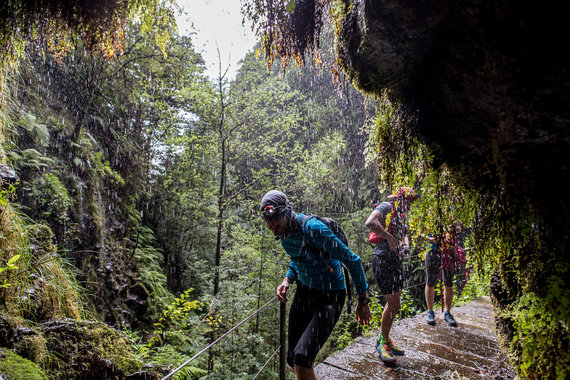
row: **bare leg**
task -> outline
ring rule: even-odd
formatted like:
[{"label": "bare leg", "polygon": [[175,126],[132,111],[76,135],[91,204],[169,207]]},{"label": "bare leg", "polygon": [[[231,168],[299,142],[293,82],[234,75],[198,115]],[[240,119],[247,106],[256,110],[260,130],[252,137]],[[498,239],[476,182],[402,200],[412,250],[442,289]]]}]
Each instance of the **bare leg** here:
[{"label": "bare leg", "polygon": [[433,310],[435,295],[435,286],[430,286],[426,285],[425,288],[425,295],[426,303],[428,310],[434,311]]},{"label": "bare leg", "polygon": [[445,286],[444,290],[445,310],[449,312],[451,308],[453,295],[453,288],[450,286]]},{"label": "bare leg", "polygon": [[302,367],[298,365],[294,365],[294,369],[296,376],[296,380],[318,380],[314,372],[313,368],[310,368]]},{"label": "bare leg", "polygon": [[400,299],[401,291],[391,295],[385,294],[384,296],[387,302],[384,308],[382,316],[381,329],[381,334],[384,339],[387,340],[389,339],[389,335],[395,316],[399,312],[400,308]]}]

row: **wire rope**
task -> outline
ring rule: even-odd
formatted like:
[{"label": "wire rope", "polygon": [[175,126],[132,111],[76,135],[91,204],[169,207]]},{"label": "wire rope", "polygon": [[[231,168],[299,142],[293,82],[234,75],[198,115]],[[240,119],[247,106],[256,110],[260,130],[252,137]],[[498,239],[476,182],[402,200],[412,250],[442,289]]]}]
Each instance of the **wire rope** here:
[{"label": "wire rope", "polygon": [[215,345],[224,338],[244,323],[250,319],[259,312],[264,309],[272,302],[278,298],[275,296],[270,300],[266,302],[266,303],[243,320],[225,333],[209,345],[203,349],[191,358],[178,367],[163,378],[161,380],[166,380],[172,377],[176,373],[195,359],[210,348]]},{"label": "wire rope", "polygon": [[274,352],[260,369],[257,373],[252,379],[253,380],[257,378],[257,377],[263,370],[271,360],[281,348],[281,346],[279,346]]}]

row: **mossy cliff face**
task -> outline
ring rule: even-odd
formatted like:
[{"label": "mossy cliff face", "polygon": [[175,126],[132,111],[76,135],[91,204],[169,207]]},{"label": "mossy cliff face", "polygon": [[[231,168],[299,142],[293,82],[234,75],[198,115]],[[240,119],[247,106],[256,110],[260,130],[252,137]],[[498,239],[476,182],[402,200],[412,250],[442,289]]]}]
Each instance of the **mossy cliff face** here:
[{"label": "mossy cliff face", "polygon": [[525,377],[568,377],[569,314],[568,249],[569,222],[567,189],[561,187],[561,181],[568,176],[569,151],[568,128],[570,123],[569,58],[565,48],[560,43],[570,32],[562,6],[522,1],[368,1],[345,1],[347,11],[342,21],[337,50],[343,69],[357,86],[365,92],[380,95],[387,89],[389,98],[409,115],[413,134],[435,151],[436,164],[444,162],[480,194],[479,239],[493,247],[497,272],[491,284],[500,332],[521,375]]},{"label": "mossy cliff face", "polygon": [[[563,12],[538,4],[533,7],[523,2],[461,2],[456,4],[443,1],[359,1],[347,8],[353,10],[345,16],[337,48],[344,69],[356,85],[366,92],[378,94],[389,88],[391,97],[417,116],[419,134],[450,163],[457,165],[468,164],[478,183],[491,186],[500,180],[516,198],[525,194],[552,197],[558,178],[567,173],[568,143],[565,137],[570,116],[567,66],[569,61],[563,49],[555,42],[570,31],[567,23],[561,19]],[[518,178],[522,174],[534,174],[535,178],[525,181]]]},{"label": "mossy cliff face", "polygon": [[[14,120],[13,144],[18,147],[9,153],[11,157],[22,157],[21,151],[46,151],[44,158],[50,162],[50,172],[37,165],[16,165],[21,183],[16,192],[18,202],[28,208],[27,213],[30,218],[49,227],[53,233],[49,238],[40,237],[35,245],[40,247],[48,241],[54,248],[50,250],[38,249],[33,254],[38,258],[48,255],[64,255],[80,272],[74,280],[94,296],[87,299],[90,310],[98,314],[99,318],[114,326],[124,325],[134,329],[153,320],[147,313],[149,293],[140,284],[140,270],[134,257],[138,248],[136,237],[141,215],[134,206],[133,187],[126,186],[119,173],[112,170],[107,157],[102,152],[106,150],[96,141],[106,141],[106,129],[96,128],[90,132],[87,126],[72,140],[77,121],[68,107],[78,105],[65,103],[70,81],[84,83],[89,81],[82,78],[71,78],[61,65],[49,59],[44,60],[38,55],[30,53],[30,61],[20,67],[21,75],[10,82],[18,107],[11,107],[8,116]],[[44,321],[53,317],[48,314],[53,299],[44,298],[45,303],[38,302],[39,290],[46,289],[41,295],[54,296],[51,285],[42,275],[37,277],[32,307],[39,313],[31,320]],[[122,160],[122,155],[112,159],[124,165],[123,174],[140,178],[139,166]],[[74,91],[85,93],[78,85],[73,85]],[[77,315],[64,314],[58,316],[76,318]],[[76,141],[74,152],[70,147],[71,141]],[[17,78],[30,78],[26,82]],[[129,304],[125,305],[124,299],[129,299]]]}]

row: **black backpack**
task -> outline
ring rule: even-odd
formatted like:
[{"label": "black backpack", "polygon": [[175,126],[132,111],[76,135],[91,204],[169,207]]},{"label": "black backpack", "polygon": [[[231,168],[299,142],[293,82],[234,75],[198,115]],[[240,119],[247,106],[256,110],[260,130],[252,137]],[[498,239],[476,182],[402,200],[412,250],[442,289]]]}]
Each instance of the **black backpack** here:
[{"label": "black backpack", "polygon": [[[326,217],[322,217],[315,215],[305,214],[301,220],[301,229],[303,236],[303,241],[302,246],[305,247],[314,254],[322,258],[328,268],[325,260],[331,257],[330,253],[326,252],[321,248],[316,247],[310,243],[306,236],[304,231],[306,222],[311,218],[315,218],[324,223],[328,227],[329,227],[339,240],[348,247],[348,240],[339,223],[334,220],[334,219]],[[352,299],[352,288],[348,268],[341,262],[343,269],[347,292],[347,313],[351,313]]]}]

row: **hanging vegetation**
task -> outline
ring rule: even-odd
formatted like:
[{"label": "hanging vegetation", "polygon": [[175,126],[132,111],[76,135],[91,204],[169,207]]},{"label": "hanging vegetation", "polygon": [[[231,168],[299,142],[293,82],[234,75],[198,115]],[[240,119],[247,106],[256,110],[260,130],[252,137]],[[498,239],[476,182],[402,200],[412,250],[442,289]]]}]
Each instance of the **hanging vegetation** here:
[{"label": "hanging vegetation", "polygon": [[[477,261],[491,265],[494,271],[491,287],[499,330],[511,360],[523,378],[564,378],[568,376],[570,335],[567,327],[570,321],[568,274],[569,209],[566,191],[553,191],[568,172],[567,128],[570,121],[569,93],[563,84],[568,82],[568,58],[556,44],[557,36],[569,33],[560,5],[540,5],[525,1],[446,3],[349,1],[315,2],[315,9],[297,11],[293,2],[285,9],[253,0],[247,2],[258,12],[251,18],[256,24],[259,36],[277,47],[266,57],[271,63],[277,54],[286,59],[298,55],[299,48],[315,49],[315,37],[299,34],[292,25],[312,17],[319,26],[328,10],[330,19],[337,28],[337,62],[357,87],[382,99],[383,107],[376,121],[377,139],[371,146],[378,163],[381,187],[389,187],[402,181],[421,188],[428,197],[421,204],[424,225],[429,211],[435,220],[459,213],[473,222]],[[299,19],[285,23],[277,40],[271,38],[276,18]],[[459,196],[463,209],[449,210],[448,196]],[[288,42],[300,38],[305,41]]]},{"label": "hanging vegetation", "polygon": [[286,1],[246,1],[243,8],[245,14],[257,25],[257,33],[262,39],[263,49],[269,67],[275,59],[280,59],[285,67],[291,58],[299,65],[305,63],[305,53],[311,52],[317,55],[325,13],[330,0],[290,0]]}]

